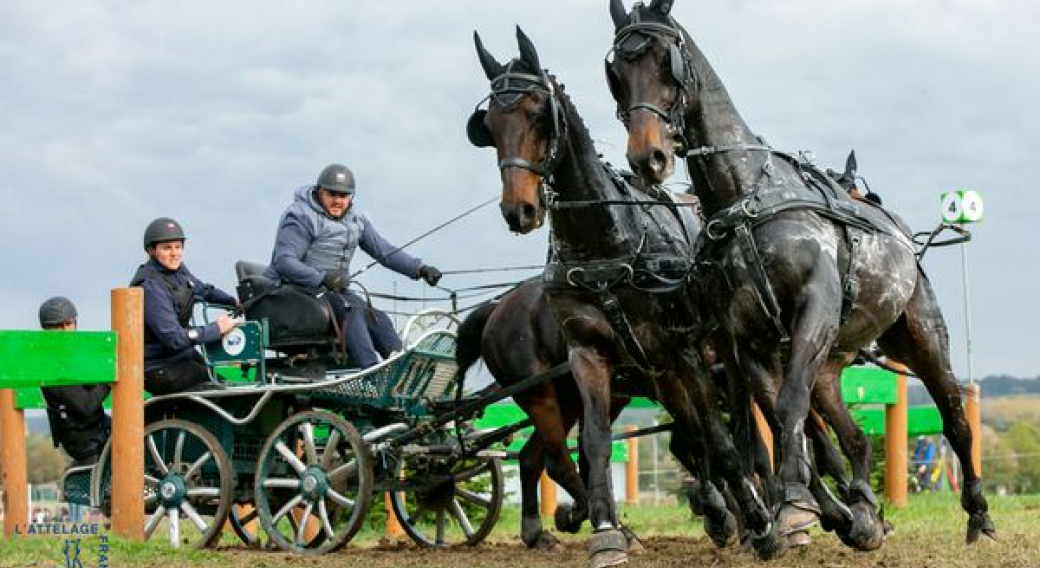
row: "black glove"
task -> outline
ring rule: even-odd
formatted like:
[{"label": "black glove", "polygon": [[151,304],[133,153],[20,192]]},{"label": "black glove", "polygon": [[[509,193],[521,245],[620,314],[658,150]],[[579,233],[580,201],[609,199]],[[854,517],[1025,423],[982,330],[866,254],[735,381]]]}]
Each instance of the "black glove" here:
[{"label": "black glove", "polygon": [[343,280],[341,273],[331,271],[326,272],[322,280],[322,285],[330,291],[337,292],[342,292],[346,287],[345,283]]},{"label": "black glove", "polygon": [[418,274],[429,286],[436,286],[439,282],[442,276],[441,271],[434,267],[429,265],[424,265],[419,268]]}]

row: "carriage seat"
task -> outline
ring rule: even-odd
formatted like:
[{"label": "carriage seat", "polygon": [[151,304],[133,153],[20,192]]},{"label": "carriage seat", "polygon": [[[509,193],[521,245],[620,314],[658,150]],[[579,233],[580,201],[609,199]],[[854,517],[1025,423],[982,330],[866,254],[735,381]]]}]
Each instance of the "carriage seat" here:
[{"label": "carriage seat", "polygon": [[335,344],[335,329],[333,325],[333,313],[326,297],[316,295],[314,290],[286,283],[278,283],[264,276],[266,265],[240,260],[234,265],[238,281],[237,292],[248,320],[268,320],[269,348],[289,354],[304,353],[312,347],[329,348]]}]

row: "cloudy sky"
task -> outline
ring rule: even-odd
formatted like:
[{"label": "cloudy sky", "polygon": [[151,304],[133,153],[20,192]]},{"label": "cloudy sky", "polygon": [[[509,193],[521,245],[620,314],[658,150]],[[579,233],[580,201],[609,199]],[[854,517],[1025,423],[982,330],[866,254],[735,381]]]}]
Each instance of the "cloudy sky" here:
[{"label": "cloudy sky", "polygon": [[[268,260],[278,217],[296,187],[310,183],[328,162],[348,163],[359,179],[358,202],[391,241],[402,243],[499,193],[493,152],[471,148],[464,136],[464,120],[488,88],[471,43],[474,29],[501,61],[516,55],[514,24],[522,26],[538,47],[542,62],[565,83],[608,160],[622,165],[625,139],[603,78],[602,60],[613,35],[607,0],[268,1],[0,1],[0,328],[34,328],[37,304],[53,294],[69,295],[80,307],[82,328],[108,329],[110,289],[125,285],[143,256],[140,238],[145,225],[156,216],[175,216],[188,230],[187,264],[201,277],[233,292],[235,260]],[[1036,35],[1040,4],[1029,0],[982,2],[974,0],[678,0],[674,13],[709,57],[750,126],[781,150],[811,150],[821,166],[840,167],[849,149],[856,148],[861,172],[888,204],[921,232],[938,224],[940,192],[977,189],[985,198],[986,214],[966,251],[974,375],[1040,376],[1040,357],[1035,357],[1040,276],[1032,226],[1040,214],[1031,172],[1040,125]],[[536,264],[544,257],[545,231],[525,237],[510,235],[494,204],[413,245],[408,250],[447,271]],[[968,373],[961,249],[954,247],[931,251],[925,261],[950,326],[954,369],[963,379]],[[431,296],[443,295],[376,267],[360,278],[372,290]],[[516,279],[533,271],[445,276],[444,285],[457,289]]]}]

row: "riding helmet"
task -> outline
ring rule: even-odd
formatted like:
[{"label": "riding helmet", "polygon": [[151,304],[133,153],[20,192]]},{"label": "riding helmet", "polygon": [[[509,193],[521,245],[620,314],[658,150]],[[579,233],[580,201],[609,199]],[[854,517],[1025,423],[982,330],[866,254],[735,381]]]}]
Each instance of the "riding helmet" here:
[{"label": "riding helmet", "polygon": [[68,321],[75,320],[78,315],[76,308],[68,298],[60,296],[56,296],[48,299],[41,304],[39,308],[39,319],[41,327],[48,327],[59,326]]},{"label": "riding helmet", "polygon": [[353,174],[350,169],[341,164],[331,164],[324,168],[319,175],[316,186],[330,191],[349,194],[353,195],[355,191],[355,179]]},{"label": "riding helmet", "polygon": [[161,217],[152,221],[147,227],[144,233],[143,244],[146,251],[158,243],[177,240],[184,241],[186,238],[183,229],[180,224],[172,218],[165,217]]}]

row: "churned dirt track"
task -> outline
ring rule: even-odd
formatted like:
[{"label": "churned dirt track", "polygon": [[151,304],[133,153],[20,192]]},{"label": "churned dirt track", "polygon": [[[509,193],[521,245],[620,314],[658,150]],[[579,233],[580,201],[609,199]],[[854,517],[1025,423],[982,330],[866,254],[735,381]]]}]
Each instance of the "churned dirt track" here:
[{"label": "churned dirt track", "polygon": [[[629,567],[638,568],[674,568],[691,566],[804,568],[859,567],[908,568],[949,567],[1040,568],[1040,542],[1031,537],[1006,531],[999,542],[987,542],[968,548],[957,538],[923,539],[919,537],[894,535],[880,551],[861,553],[849,550],[827,535],[818,535],[813,546],[803,551],[793,551],[781,559],[767,563],[757,560],[751,553],[737,549],[717,550],[704,538],[678,537],[653,537],[645,540],[647,551],[644,555],[630,557]],[[588,564],[584,543],[568,542],[559,550],[552,552],[530,552],[517,543],[489,543],[474,549],[443,551],[407,547],[394,550],[377,548],[349,547],[337,553],[312,557],[292,556],[280,553],[225,548],[226,568],[281,568],[286,566],[324,568],[461,568],[586,568]]]}]

